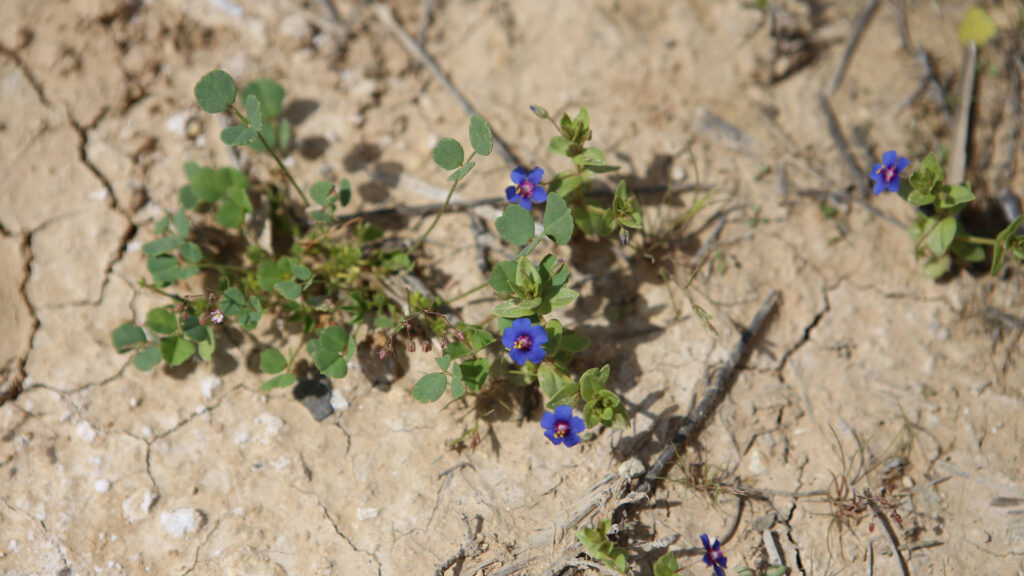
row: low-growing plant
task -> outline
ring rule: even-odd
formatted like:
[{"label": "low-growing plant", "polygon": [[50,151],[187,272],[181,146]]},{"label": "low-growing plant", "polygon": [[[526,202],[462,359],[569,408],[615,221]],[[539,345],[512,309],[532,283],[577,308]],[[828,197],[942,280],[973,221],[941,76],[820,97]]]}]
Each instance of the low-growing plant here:
[{"label": "low-growing plant", "polygon": [[[449,205],[453,193],[494,145],[492,130],[480,115],[469,122],[469,155],[457,139],[442,137],[431,153],[436,164],[448,172],[448,197],[428,228],[409,246],[381,243],[383,230],[356,217],[340,218],[354,194],[349,181],[317,181],[304,190],[281,160],[291,141],[291,127],[283,113],[284,89],[271,80],[259,80],[243,87],[240,104],[234,78],[218,69],[201,78],[193,91],[200,108],[210,114],[229,113],[236,121],[219,134],[225,144],[269,154],[279,170],[280,182],[253,182],[240,170],[186,163],[187,184],[179,190],[178,205],[155,224],[156,239],[142,246],[150,276],[138,284],[169,299],[168,303],[148,311],[141,325],[127,322],[114,329],[111,340],[119,353],[134,352],[133,365],[145,372],[162,363],[175,367],[195,359],[211,361],[224,323],[253,334],[265,316],[285,323],[302,336],[300,346],[283,348],[284,339],[259,342],[259,370],[268,376],[264,390],[293,386],[300,366],[310,364],[328,378],[344,378],[358,347],[375,335],[378,343],[372,354],[382,360],[394,352],[396,341],[403,338],[409,351],[431,352],[438,341],[437,371],[422,375],[410,390],[421,403],[439,400],[447,390],[453,399],[480,394],[490,382],[508,379],[527,385],[538,384],[551,410],[541,421],[551,442],[571,447],[580,441],[580,433],[599,424],[627,429],[630,420],[622,400],[607,387],[612,367],[589,368],[576,378],[573,359],[590,345],[587,337],[550,315],[577,301],[566,262],[541,247],[568,245],[577,230],[589,236],[615,236],[628,243],[630,230],[643,230],[638,198],[620,180],[609,206],[603,208],[592,195],[592,177],[618,169],[605,163],[603,151],[587,144],[592,135],[588,110],[554,121],[542,107],[531,107],[539,118],[551,120],[559,134],[550,141],[551,150],[572,160],[572,168],[545,182],[543,168],[515,168],[505,195],[509,204],[494,224],[501,239],[520,249],[513,258],[495,263],[487,283],[499,301],[484,323],[454,322],[443,300],[414,291],[402,299],[385,290],[389,278],[411,273],[425,266],[421,249]],[[195,277],[204,271],[208,292],[194,296]],[[498,360],[497,342],[507,350],[513,369]],[[534,205],[544,205],[539,224],[530,211]],[[572,415],[572,407],[582,405],[582,419]]]},{"label": "low-growing plant", "polygon": [[906,178],[901,177],[910,164],[909,160],[901,157],[894,151],[887,151],[880,163],[874,165],[870,177],[875,182],[873,193],[894,192],[919,210],[908,231],[915,242],[915,255],[924,261],[924,273],[930,278],[938,278],[948,273],[955,259],[967,264],[984,262],[987,258],[986,247],[992,250],[990,272],[995,277],[1002,269],[1008,256],[1018,266],[1024,259],[1024,235],[1020,231],[1024,216],[1018,216],[993,238],[969,234],[958,217],[975,199],[970,183],[945,184],[945,174],[936,156],[930,153],[922,162],[920,167]]}]

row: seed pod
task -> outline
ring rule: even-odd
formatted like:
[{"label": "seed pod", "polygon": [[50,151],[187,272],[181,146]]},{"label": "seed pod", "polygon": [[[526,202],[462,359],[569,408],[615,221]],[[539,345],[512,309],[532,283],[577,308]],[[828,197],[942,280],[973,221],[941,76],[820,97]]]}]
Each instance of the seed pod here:
[{"label": "seed pod", "polygon": [[432,349],[432,343],[428,340],[424,340],[422,343],[422,350],[425,354],[426,353],[430,352]]}]

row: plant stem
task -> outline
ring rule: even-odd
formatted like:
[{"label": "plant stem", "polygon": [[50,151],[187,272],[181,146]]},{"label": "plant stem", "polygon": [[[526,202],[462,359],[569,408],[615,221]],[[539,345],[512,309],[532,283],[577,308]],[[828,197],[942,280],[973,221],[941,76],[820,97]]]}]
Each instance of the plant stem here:
[{"label": "plant stem", "polygon": [[981,245],[993,246],[997,246],[997,241],[992,238],[988,238],[970,235],[963,235],[955,238],[954,242],[962,242]]},{"label": "plant stem", "polygon": [[540,240],[544,238],[545,234],[540,233],[513,258],[513,261],[515,261],[522,257],[527,255],[531,253],[535,247],[539,244]]},{"label": "plant stem", "polygon": [[201,262],[194,265],[201,269],[209,269],[242,273],[247,273],[251,271],[246,268],[241,266],[221,264],[215,262]]},{"label": "plant stem", "polygon": [[453,303],[481,290],[489,285],[489,281],[486,281],[481,284],[457,295],[445,301],[449,304]]},{"label": "plant stem", "polygon": [[[290,172],[259,131],[256,131],[257,137],[266,150],[276,162],[279,167],[284,173],[287,179],[296,190],[300,196],[306,207],[310,207],[310,203],[302,189],[297,183]],[[246,117],[233,105],[230,108],[238,118],[247,124],[249,123]]]},{"label": "plant stem", "polygon": [[[446,198],[441,208],[428,228],[416,242],[410,250],[410,255],[416,253],[422,246],[429,235],[437,224],[449,205],[455,189],[462,179],[462,177],[451,184]],[[477,154],[475,150],[470,155],[459,167],[463,166],[474,158]]]}]

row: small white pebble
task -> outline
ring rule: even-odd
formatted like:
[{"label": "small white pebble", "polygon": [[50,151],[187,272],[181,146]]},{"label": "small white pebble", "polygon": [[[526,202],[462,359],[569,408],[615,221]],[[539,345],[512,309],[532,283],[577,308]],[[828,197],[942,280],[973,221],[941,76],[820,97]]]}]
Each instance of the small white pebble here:
[{"label": "small white pebble", "polygon": [[76,432],[79,437],[86,442],[89,443],[93,442],[97,436],[96,430],[86,421],[80,421],[76,427]]},{"label": "small white pebble", "polygon": [[109,491],[111,487],[111,481],[104,479],[99,479],[94,482],[94,489],[99,493],[105,493]]},{"label": "small white pebble", "polygon": [[144,437],[149,438],[153,436],[153,430],[148,426],[143,426],[141,429],[141,435]]},{"label": "small white pebble", "polygon": [[197,531],[204,522],[204,517],[198,510],[190,508],[182,508],[171,512],[165,512],[161,514],[160,524],[165,533],[177,539],[181,539],[186,535]]},{"label": "small white pebble", "polygon": [[684,167],[680,165],[676,165],[672,167],[670,177],[672,181],[679,182],[683,181],[687,178],[687,173]]},{"label": "small white pebble", "polygon": [[131,397],[129,400],[129,406],[132,408],[138,407],[140,403],[140,400],[136,397]]},{"label": "small white pebble", "polygon": [[108,191],[104,188],[99,188],[88,193],[90,199],[98,201],[102,201],[106,199],[108,195]]},{"label": "small white pebble", "polygon": [[748,469],[755,475],[759,475],[765,472],[768,468],[768,461],[766,455],[759,449],[755,447],[751,451],[748,457]]},{"label": "small white pebble", "polygon": [[198,415],[198,414],[202,414],[206,412],[207,410],[207,406],[203,405],[199,405],[194,409],[194,413]]},{"label": "small white pebble", "polygon": [[330,404],[333,410],[338,411],[346,411],[350,406],[349,401],[337,390],[332,390],[330,401]]},{"label": "small white pebble", "polygon": [[363,521],[369,519],[373,519],[378,517],[380,509],[376,508],[358,508],[356,513],[358,520]]},{"label": "small white pebble", "polygon": [[222,379],[215,375],[209,375],[201,381],[200,386],[204,399],[212,399],[214,395],[222,385]]}]

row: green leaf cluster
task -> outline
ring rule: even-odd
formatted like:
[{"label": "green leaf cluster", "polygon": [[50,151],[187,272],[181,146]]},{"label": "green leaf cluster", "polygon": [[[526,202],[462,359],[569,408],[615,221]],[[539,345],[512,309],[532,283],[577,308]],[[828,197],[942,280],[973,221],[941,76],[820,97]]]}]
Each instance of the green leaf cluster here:
[{"label": "green leaf cluster", "polygon": [[224,168],[218,169],[200,166],[192,161],[185,164],[185,171],[190,183],[179,190],[179,202],[183,210],[199,210],[216,209],[216,222],[226,228],[241,228],[245,215],[253,211],[253,205],[248,194],[249,182],[245,175],[233,168]]},{"label": "green leaf cluster", "polygon": [[469,136],[473,152],[468,159],[462,146],[457,140],[448,137],[440,139],[432,151],[432,157],[437,165],[446,170],[452,171],[447,180],[456,183],[465,177],[474,168],[476,163],[471,159],[477,155],[488,156],[493,149],[493,134],[487,122],[481,116],[475,115],[470,119]]},{"label": "green leaf cluster", "polygon": [[156,286],[161,287],[169,285],[176,281],[186,279],[199,273],[198,263],[204,258],[201,248],[189,240],[191,223],[183,210],[179,209],[176,213],[167,215],[156,223],[155,231],[160,237],[143,245],[142,250],[147,258],[147,267]]},{"label": "green leaf cluster", "polygon": [[117,327],[112,333],[112,341],[117,353],[136,352],[132,362],[139,370],[148,371],[162,360],[172,367],[180,365],[192,358],[197,352],[204,361],[210,361],[216,346],[214,332],[199,320],[209,305],[203,298],[188,302],[188,306],[180,305],[180,311],[177,312],[169,306],[154,308],[148,312],[142,328],[131,322],[126,322]]},{"label": "green leaf cluster", "polygon": [[310,186],[310,196],[320,209],[309,212],[309,216],[313,219],[324,224],[329,224],[334,221],[335,213],[339,203],[342,207],[347,206],[351,199],[351,185],[348,179],[342,179],[336,189],[331,183],[324,181],[319,181]]},{"label": "green leaf cluster", "polygon": [[627,562],[627,551],[623,548],[615,545],[608,538],[607,533],[611,526],[611,520],[607,518],[600,522],[593,528],[584,527],[577,531],[576,535],[586,551],[594,560],[601,562],[609,568],[622,574],[626,574]]},{"label": "green leaf cluster", "polygon": [[580,294],[567,286],[569,277],[568,268],[555,256],[549,254],[543,258],[539,267],[533,265],[527,256],[521,256],[515,261],[502,261],[495,266],[489,278],[489,284],[497,297],[504,299],[493,309],[493,314],[499,318],[508,319],[547,314],[557,309],[573,303]]}]

